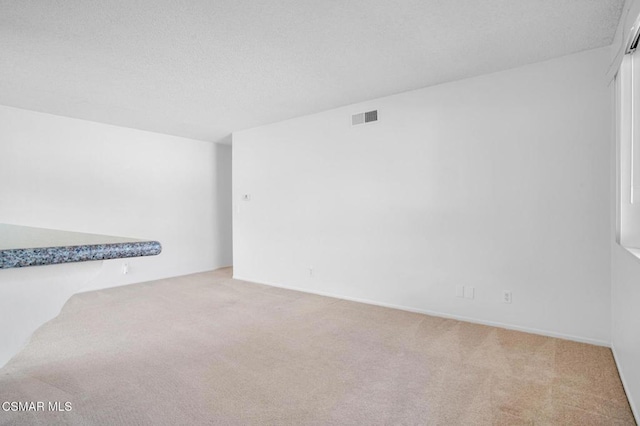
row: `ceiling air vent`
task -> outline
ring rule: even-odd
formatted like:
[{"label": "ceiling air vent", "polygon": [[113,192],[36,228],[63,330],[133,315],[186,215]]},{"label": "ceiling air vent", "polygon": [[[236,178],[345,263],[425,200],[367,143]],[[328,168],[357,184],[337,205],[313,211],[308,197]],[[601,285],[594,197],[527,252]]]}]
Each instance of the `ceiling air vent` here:
[{"label": "ceiling air vent", "polygon": [[372,111],[361,113],[352,115],[352,126],[374,122],[378,120],[378,113],[377,109]]}]

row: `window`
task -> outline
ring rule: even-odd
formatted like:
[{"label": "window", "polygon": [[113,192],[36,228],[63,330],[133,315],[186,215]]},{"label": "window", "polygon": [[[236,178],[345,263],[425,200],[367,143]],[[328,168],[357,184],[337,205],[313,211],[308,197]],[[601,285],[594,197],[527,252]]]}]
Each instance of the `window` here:
[{"label": "window", "polygon": [[616,89],[617,145],[617,204],[618,208],[617,227],[618,242],[628,248],[640,250],[640,52],[625,55],[616,78]]}]

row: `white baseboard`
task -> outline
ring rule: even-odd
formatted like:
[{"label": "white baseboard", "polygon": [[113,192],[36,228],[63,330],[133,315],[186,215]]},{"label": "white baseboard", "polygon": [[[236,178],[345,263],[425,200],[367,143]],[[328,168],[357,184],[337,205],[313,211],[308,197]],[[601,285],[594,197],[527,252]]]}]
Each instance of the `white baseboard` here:
[{"label": "white baseboard", "polygon": [[640,423],[640,414],[638,411],[632,398],[630,398],[630,394],[629,389],[625,380],[624,374],[619,363],[617,354],[616,353],[615,346],[611,344],[611,351],[612,349],[613,356],[618,372],[630,406],[635,419],[637,424]]},{"label": "white baseboard", "polygon": [[332,293],[315,291],[293,286],[289,286],[247,278],[241,277],[234,274],[233,278],[239,280],[291,290],[350,301],[390,308],[416,313],[445,318],[458,320],[466,322],[497,327],[512,330],[519,331],[551,337],[607,347],[611,347],[610,342],[589,338],[533,328],[525,327],[492,321],[485,320],[442,312],[415,308],[406,306],[385,303],[372,300],[345,296]]}]

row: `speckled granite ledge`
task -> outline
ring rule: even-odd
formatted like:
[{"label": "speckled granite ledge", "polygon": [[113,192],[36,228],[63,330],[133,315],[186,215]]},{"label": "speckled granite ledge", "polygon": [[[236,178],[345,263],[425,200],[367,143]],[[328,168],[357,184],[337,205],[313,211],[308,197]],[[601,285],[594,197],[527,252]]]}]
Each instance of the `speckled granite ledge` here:
[{"label": "speckled granite ledge", "polygon": [[139,240],[129,238],[61,231],[4,224],[0,224],[0,269],[14,268],[77,262],[136,257],[159,255],[162,249],[160,242]]}]

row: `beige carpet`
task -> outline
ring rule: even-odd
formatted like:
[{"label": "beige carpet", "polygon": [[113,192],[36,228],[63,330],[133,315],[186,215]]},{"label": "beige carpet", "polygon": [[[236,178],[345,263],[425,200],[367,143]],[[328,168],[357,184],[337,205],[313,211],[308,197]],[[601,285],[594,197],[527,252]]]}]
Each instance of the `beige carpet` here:
[{"label": "beige carpet", "polygon": [[[231,269],[223,270],[75,295],[65,306],[60,316],[38,330],[25,350],[0,371],[0,402],[45,402],[44,411],[26,412],[0,411],[0,424],[155,425],[245,424],[328,425],[441,425],[526,424],[589,425],[634,424],[609,348],[605,348],[268,287],[230,279]],[[71,403],[71,411],[49,411],[48,402]]]}]

